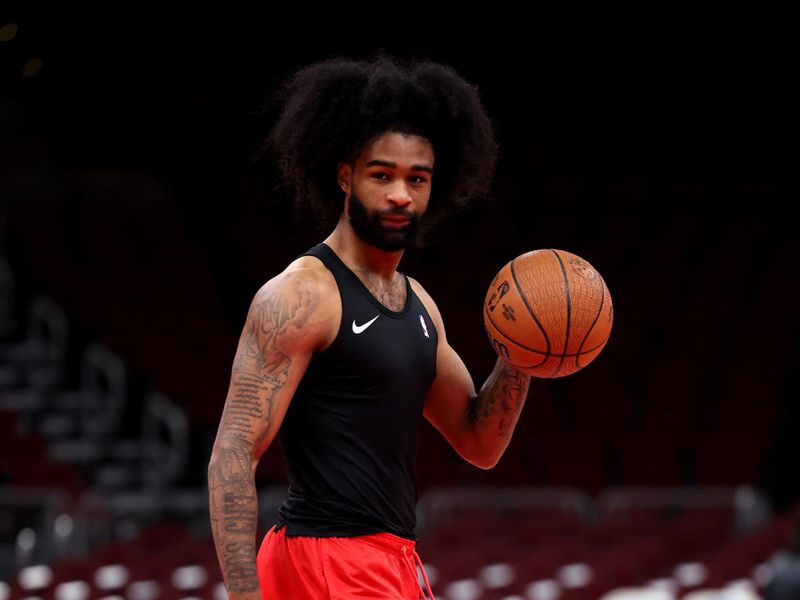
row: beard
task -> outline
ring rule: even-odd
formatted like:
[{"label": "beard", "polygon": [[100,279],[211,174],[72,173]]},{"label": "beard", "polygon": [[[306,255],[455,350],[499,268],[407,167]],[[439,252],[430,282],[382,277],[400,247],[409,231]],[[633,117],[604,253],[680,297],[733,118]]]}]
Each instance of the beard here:
[{"label": "beard", "polygon": [[[419,218],[416,214],[407,212],[401,209],[392,210],[370,214],[361,200],[352,191],[349,203],[348,214],[352,228],[359,239],[384,251],[394,251],[406,249],[416,240],[418,232]],[[410,219],[408,224],[401,228],[393,228],[385,226],[379,219],[384,216],[399,215]]]}]

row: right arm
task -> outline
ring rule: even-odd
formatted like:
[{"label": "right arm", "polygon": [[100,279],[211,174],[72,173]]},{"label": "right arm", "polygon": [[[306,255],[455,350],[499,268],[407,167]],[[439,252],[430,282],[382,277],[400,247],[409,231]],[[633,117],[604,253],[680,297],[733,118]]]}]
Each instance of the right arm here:
[{"label": "right arm", "polygon": [[231,600],[261,598],[256,568],[257,498],[255,483],[255,470],[260,457],[275,437],[294,393],[315,350],[323,346],[330,332],[330,316],[320,275],[310,268],[286,271],[265,284],[253,299],[238,345],[226,400],[208,468],[209,507],[213,538],[226,589]]}]

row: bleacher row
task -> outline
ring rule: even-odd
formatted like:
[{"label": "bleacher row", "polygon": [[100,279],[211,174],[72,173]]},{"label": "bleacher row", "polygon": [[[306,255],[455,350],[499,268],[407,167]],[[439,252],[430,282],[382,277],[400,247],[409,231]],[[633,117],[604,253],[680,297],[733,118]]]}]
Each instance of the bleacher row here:
[{"label": "bleacher row", "polygon": [[[665,517],[654,512],[635,511],[590,523],[565,513],[545,512],[511,516],[488,510],[460,513],[456,522],[431,528],[423,538],[418,548],[435,595],[445,600],[595,600],[616,589],[631,587],[660,590],[670,598],[682,598],[696,590],[741,587],[756,595],[770,579],[769,559],[784,543],[793,515],[787,515],[744,535],[734,537],[731,511],[706,509]],[[100,545],[85,557],[58,561],[49,565],[32,565],[21,570],[13,581],[0,585],[0,600],[39,598],[46,600],[89,600],[123,597],[133,600],[168,600],[184,598],[219,600],[226,598],[213,546],[208,538],[196,539],[184,525],[165,522],[147,527],[131,542]]]},{"label": "bleacher row", "polygon": [[512,519],[485,512],[433,530],[420,544],[421,555],[435,570],[434,593],[450,600],[501,600],[511,597],[527,598],[531,600],[596,600],[609,591],[625,587],[658,587],[678,597],[702,588],[723,588],[728,584],[749,585],[755,592],[768,581],[765,563],[784,543],[790,524],[786,519],[778,519],[768,526],[738,537],[733,537],[730,511],[705,509],[691,511],[665,518],[655,512],[628,512],[591,523],[558,514]]}]

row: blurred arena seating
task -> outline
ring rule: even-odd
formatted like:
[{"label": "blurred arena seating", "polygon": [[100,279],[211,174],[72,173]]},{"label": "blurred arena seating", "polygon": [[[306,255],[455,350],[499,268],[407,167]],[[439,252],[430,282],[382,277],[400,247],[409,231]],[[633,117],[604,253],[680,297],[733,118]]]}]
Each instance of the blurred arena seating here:
[{"label": "blurred arena seating", "polygon": [[[593,502],[582,490],[557,489],[507,490],[441,489],[423,497],[420,508],[427,526],[419,549],[436,596],[448,600],[568,599],[593,600],[610,591],[624,587],[664,591],[668,598],[678,598],[699,590],[744,586],[756,593],[768,580],[767,560],[783,543],[793,514],[759,523],[737,533],[737,524],[754,505],[742,506],[735,490],[652,491],[617,491],[605,502]],[[183,522],[163,519],[139,529],[129,540],[96,544],[86,555],[28,565],[6,584],[4,598],[40,597],[61,600],[83,600],[115,596],[144,600],[195,598],[225,599],[212,542]],[[270,505],[270,497],[261,495],[261,506]]]},{"label": "blurred arena seating", "polygon": [[[768,559],[784,543],[792,512],[772,516],[761,491],[770,483],[796,481],[796,460],[779,441],[797,437],[786,410],[795,403],[796,339],[800,323],[789,280],[800,257],[800,241],[785,214],[769,207],[785,191],[766,180],[727,172],[722,185],[712,162],[690,162],[679,141],[620,130],[616,134],[643,136],[616,157],[603,156],[591,138],[561,147],[564,132],[506,131],[506,162],[495,185],[495,196],[514,208],[454,217],[426,251],[410,251],[401,264],[437,298],[453,346],[480,381],[494,363],[478,317],[487,282],[509,258],[536,247],[561,247],[588,258],[605,277],[615,302],[615,327],[605,352],[585,371],[560,381],[536,381],[508,451],[496,468],[485,472],[464,463],[433,428],[425,426],[420,444],[420,550],[438,597],[448,600],[589,600],[630,587],[634,598],[700,598],[706,589],[729,589],[731,594],[759,594],[769,579]],[[209,188],[223,200],[200,195],[206,182],[192,165],[195,198],[176,198],[155,175],[133,170],[94,167],[64,172],[59,180],[5,187],[3,251],[0,265],[0,600],[29,597],[81,600],[121,596],[141,600],[224,597],[209,535],[204,481],[208,456],[227,388],[229,369],[249,298],[292,258],[320,239],[319,232],[287,226],[287,208],[266,205],[270,191],[252,171],[240,170]],[[258,465],[262,534],[285,493],[282,458],[273,446]],[[524,186],[507,175],[525,173]]]},{"label": "blurred arena seating", "polygon": [[[646,347],[652,352],[633,357],[607,352],[593,374],[581,373],[568,380],[537,382],[535,404],[524,412],[508,453],[494,470],[480,471],[463,463],[437,434],[426,428],[421,441],[420,485],[423,492],[464,485],[485,487],[493,498],[456,512],[460,491],[450,495],[450,514],[422,496],[420,549],[438,598],[453,600],[503,599],[588,600],[623,587],[642,586],[677,597],[709,587],[739,586],[757,593],[765,584],[765,562],[782,544],[786,518],[766,523],[767,511],[737,509],[735,486],[761,483],[790,351],[766,361],[743,350],[756,344],[758,332],[745,322],[737,323],[731,307],[706,311],[703,323],[693,321],[704,300],[719,294],[742,296],[740,310],[766,310],[767,295],[778,292],[774,277],[761,282],[767,289],[742,290],[730,265],[693,282],[683,237],[700,225],[689,220],[661,226],[639,254],[625,285],[647,289],[656,302],[647,311],[663,314],[667,324],[657,331],[647,313],[623,310],[627,324],[617,327],[611,340],[623,347]],[[26,296],[17,290],[12,269],[3,261],[0,312],[0,404],[2,503],[12,516],[5,525],[1,598],[33,597],[79,600],[119,595],[136,599],[225,597],[207,529],[205,490],[196,484],[206,456],[189,457],[198,442],[189,438],[215,425],[224,395],[223,364],[230,362],[237,332],[221,318],[215,282],[169,207],[154,206],[86,212],[75,236],[41,218],[16,240],[18,257],[41,291]],[[701,325],[730,344],[713,349],[720,358],[707,364],[679,364],[681,347]],[[658,486],[660,502],[620,505],[612,486]],[[273,447],[259,466],[260,486],[284,482],[280,453]],[[261,525],[263,531],[282,498],[281,488],[263,488]],[[738,222],[724,222],[719,236],[756,235]],[[443,310],[453,324],[470,317],[456,302]],[[713,507],[691,506],[693,495],[728,498]],[[618,250],[596,246],[598,261],[624,260]],[[430,264],[415,264],[419,279],[433,281],[436,256]],[[518,507],[508,486],[537,491]],[[688,287],[691,291],[676,305],[668,285]],[[672,505],[664,504],[664,485],[680,490]],[[252,244],[251,269],[265,251]],[[751,363],[766,377],[748,378]],[[452,293],[478,295],[478,290],[467,288]],[[740,266],[750,264],[743,250]]]},{"label": "blurred arena seating", "polygon": [[702,588],[717,588],[748,583],[754,591],[764,584],[764,563],[785,541],[792,517],[770,520],[763,511],[764,502],[742,490],[719,488],[622,488],[605,492],[594,501],[579,489],[528,490],[440,489],[424,494],[420,505],[433,526],[426,533],[419,546],[437,597],[462,600],[524,598],[539,600],[550,598],[597,599],[610,590],[630,586],[664,589],[672,599]]}]

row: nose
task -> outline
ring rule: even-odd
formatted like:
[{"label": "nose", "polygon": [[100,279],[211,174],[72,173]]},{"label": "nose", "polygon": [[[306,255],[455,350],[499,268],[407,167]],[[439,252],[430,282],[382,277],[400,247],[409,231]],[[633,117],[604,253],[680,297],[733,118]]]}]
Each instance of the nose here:
[{"label": "nose", "polygon": [[387,196],[387,200],[394,205],[401,207],[408,206],[413,200],[410,194],[407,186],[404,181],[399,180],[393,184],[388,191]]}]

